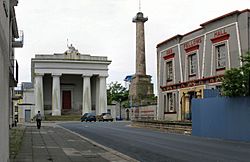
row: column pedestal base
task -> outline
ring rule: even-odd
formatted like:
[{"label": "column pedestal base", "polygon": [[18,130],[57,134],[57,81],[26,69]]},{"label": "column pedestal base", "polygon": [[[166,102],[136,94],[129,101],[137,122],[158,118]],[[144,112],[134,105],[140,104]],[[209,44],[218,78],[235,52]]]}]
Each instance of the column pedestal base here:
[{"label": "column pedestal base", "polygon": [[52,110],[52,116],[61,116],[61,111],[59,110]]}]

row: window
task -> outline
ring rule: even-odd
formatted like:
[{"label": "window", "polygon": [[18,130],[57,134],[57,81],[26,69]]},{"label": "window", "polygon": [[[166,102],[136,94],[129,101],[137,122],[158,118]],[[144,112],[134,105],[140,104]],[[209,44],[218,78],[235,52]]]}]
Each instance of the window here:
[{"label": "window", "polygon": [[170,61],[166,63],[166,69],[167,67],[166,73],[167,71],[166,77],[167,75],[167,81],[172,81],[173,77],[173,65],[172,61]]},{"label": "window", "polygon": [[215,46],[215,50],[217,59],[217,69],[221,68],[225,68],[226,64],[226,45],[224,44],[220,44],[222,45]]},{"label": "window", "polygon": [[167,101],[168,105],[167,103],[168,111],[169,112],[174,112],[174,102],[173,93],[167,93],[167,99],[168,103]]},{"label": "window", "polygon": [[188,56],[188,63],[189,75],[195,75],[196,73],[197,59],[196,53],[194,53]]},{"label": "window", "polygon": [[167,112],[166,101],[166,95],[164,95],[164,111]]}]

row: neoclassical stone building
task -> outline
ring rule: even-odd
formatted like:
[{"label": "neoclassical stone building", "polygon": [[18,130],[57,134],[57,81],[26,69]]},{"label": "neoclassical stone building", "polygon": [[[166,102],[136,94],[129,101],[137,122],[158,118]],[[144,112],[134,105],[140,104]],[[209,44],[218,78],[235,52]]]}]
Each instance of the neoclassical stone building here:
[{"label": "neoclassical stone building", "polygon": [[35,102],[35,112],[40,110],[42,114],[50,114],[53,116],[59,116],[63,114],[73,113],[78,114],[83,114],[87,112],[94,112],[97,114],[108,111],[107,110],[106,78],[108,77],[108,65],[112,62],[106,58],[108,57],[92,56],[85,54],[81,54],[71,45],[67,51],[63,53],[51,55],[37,55],[31,60],[32,80],[34,84]]},{"label": "neoclassical stone building", "polygon": [[192,112],[191,111],[192,98],[203,98],[206,91],[206,89],[219,89],[221,86],[223,76],[226,70],[239,67],[243,64],[240,59],[247,51],[250,51],[250,10],[247,9],[242,11],[234,11],[206,22],[200,25],[201,27],[186,34],[182,35],[177,35],[162,42],[157,45],[157,67],[158,91],[159,95],[157,116],[159,120],[190,120]]}]

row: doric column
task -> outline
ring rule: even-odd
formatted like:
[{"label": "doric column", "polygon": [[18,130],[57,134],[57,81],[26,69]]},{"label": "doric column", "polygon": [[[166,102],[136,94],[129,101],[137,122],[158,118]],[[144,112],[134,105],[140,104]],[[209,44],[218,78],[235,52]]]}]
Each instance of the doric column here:
[{"label": "doric column", "polygon": [[133,18],[133,22],[136,23],[136,74],[139,75],[146,75],[146,71],[145,56],[145,44],[144,27],[144,23],[149,19],[146,17],[144,17],[142,12],[138,12],[136,16],[136,17]]},{"label": "doric column", "polygon": [[107,99],[106,84],[106,77],[108,76],[100,76],[99,79],[99,95],[98,99],[99,105],[99,113],[102,113],[107,112]]},{"label": "doric column", "polygon": [[185,111],[185,117],[184,115],[185,120],[190,119],[190,96],[187,92],[185,95],[185,108],[184,113]]},{"label": "doric column", "polygon": [[97,115],[101,114],[99,102],[100,87],[100,81],[99,77],[96,77],[96,93],[95,98],[96,112]]},{"label": "doric column", "polygon": [[83,77],[83,97],[82,110],[82,114],[89,112],[91,112],[91,93],[90,78],[92,76],[86,75],[81,76]]},{"label": "doric column", "polygon": [[61,102],[60,87],[60,78],[61,74],[52,74],[53,79],[52,88],[52,116],[61,116]]},{"label": "doric column", "polygon": [[40,111],[43,116],[44,114],[44,108],[43,93],[43,74],[35,74],[35,86],[34,84],[35,90],[35,111],[33,115],[33,116],[39,112],[37,111]]}]

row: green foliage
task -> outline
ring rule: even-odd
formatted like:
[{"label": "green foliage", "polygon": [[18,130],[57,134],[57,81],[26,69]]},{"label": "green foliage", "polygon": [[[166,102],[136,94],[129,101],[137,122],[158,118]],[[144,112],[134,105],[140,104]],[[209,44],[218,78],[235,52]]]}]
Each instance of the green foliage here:
[{"label": "green foliage", "polygon": [[120,83],[116,82],[112,82],[108,85],[107,94],[107,100],[108,104],[112,104],[112,101],[121,102],[126,101],[128,98],[129,92],[126,87],[123,87]]},{"label": "green foliage", "polygon": [[21,126],[17,126],[19,127],[12,127],[14,128],[10,129],[9,136],[9,143],[10,141],[9,146],[10,158],[11,160],[15,159],[15,158],[17,155],[21,147],[24,133],[25,129],[25,127]]},{"label": "green foliage", "polygon": [[228,96],[232,96],[230,97],[237,96],[242,96],[240,95],[244,94],[245,89],[244,87],[243,72],[242,74],[241,69],[234,68],[230,70],[228,70],[226,71],[224,77],[223,84],[222,82],[222,87],[223,95]]},{"label": "green foliage", "polygon": [[224,79],[222,85],[222,93],[223,95],[232,97],[239,96],[247,96],[249,95],[250,73],[250,52],[247,52],[245,56],[241,57],[241,61],[243,62],[243,66],[239,68],[234,68],[226,71],[224,77]]}]

